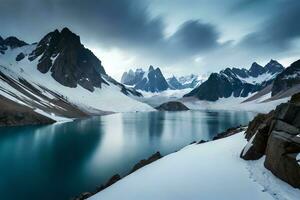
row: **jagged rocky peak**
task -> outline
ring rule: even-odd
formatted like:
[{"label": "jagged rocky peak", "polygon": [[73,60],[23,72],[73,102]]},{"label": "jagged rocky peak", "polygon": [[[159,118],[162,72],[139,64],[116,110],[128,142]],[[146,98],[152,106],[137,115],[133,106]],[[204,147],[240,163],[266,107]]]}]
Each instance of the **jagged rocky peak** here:
[{"label": "jagged rocky peak", "polygon": [[175,76],[173,75],[172,77],[167,79],[169,86],[170,84],[171,89],[181,89],[185,88],[183,86]]},{"label": "jagged rocky peak", "polygon": [[219,99],[224,97],[226,98],[231,96],[238,97],[246,97],[251,94],[255,92],[259,91],[272,83],[275,78],[284,70],[283,66],[276,61],[272,60],[264,67],[254,62],[251,66],[249,70],[242,68],[227,68],[223,70],[218,73],[212,73],[209,78],[198,87],[193,90],[189,93],[183,96],[188,97],[192,96],[196,97],[201,100],[215,101]]},{"label": "jagged rocky peak", "polygon": [[123,83],[123,84],[132,86],[134,85],[141,80],[145,72],[144,73],[143,69],[139,68],[134,72],[131,68],[128,72],[124,72],[121,79],[121,83]]},{"label": "jagged rocky peak", "polygon": [[265,71],[264,67],[263,67],[255,62],[251,65],[251,66],[249,70],[249,75],[255,77],[257,77],[262,74],[266,72]]},{"label": "jagged rocky peak", "polygon": [[266,64],[264,68],[265,68],[266,71],[272,74],[279,73],[283,71],[284,69],[284,68],[278,61],[271,59],[269,63]]},{"label": "jagged rocky peak", "polygon": [[[154,67],[151,65],[150,65],[148,70],[149,72],[154,70]],[[157,69],[159,69],[158,67]]]},{"label": "jagged rocky peak", "polygon": [[166,80],[161,71],[158,67],[156,68],[155,68],[151,65],[150,64],[148,71],[143,74],[142,79],[135,84],[135,89],[138,89],[150,92],[160,92],[168,89],[169,87],[169,85]]},{"label": "jagged rocky peak", "polygon": [[13,36],[11,36],[4,39],[1,37],[0,38],[0,53],[4,54],[4,53],[8,48],[9,46],[12,49],[19,47],[21,47],[29,44],[27,44],[27,43]]},{"label": "jagged rocky peak", "polygon": [[29,55],[29,60],[31,61],[39,58],[37,68],[42,73],[46,73],[50,71],[51,74],[54,79],[63,85],[69,87],[77,87],[77,83],[84,88],[94,92],[94,87],[101,88],[101,84],[106,82],[102,79],[102,75],[107,75],[102,65],[100,60],[88,49],[83,46],[80,41],[80,37],[72,32],[67,28],[63,28],[60,32],[56,30],[47,34],[37,45],[36,49]]}]

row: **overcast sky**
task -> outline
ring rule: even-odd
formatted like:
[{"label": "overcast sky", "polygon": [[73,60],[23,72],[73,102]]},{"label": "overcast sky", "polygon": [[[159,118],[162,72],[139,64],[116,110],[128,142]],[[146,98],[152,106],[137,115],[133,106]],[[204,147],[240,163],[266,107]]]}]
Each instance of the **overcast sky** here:
[{"label": "overcast sky", "polygon": [[263,65],[271,59],[276,59],[286,65],[300,58],[300,0],[294,0],[147,0],[25,0],[0,0],[0,36],[5,37],[13,35],[30,43],[39,41],[45,34],[57,28],[60,29],[66,26],[79,35],[84,45],[92,50],[102,62],[107,72],[118,80],[124,71],[133,68],[146,68],[150,65],[159,66],[166,75],[184,75],[192,73],[198,73],[203,74],[221,70],[225,67],[244,67],[249,68],[252,62],[256,61]]}]

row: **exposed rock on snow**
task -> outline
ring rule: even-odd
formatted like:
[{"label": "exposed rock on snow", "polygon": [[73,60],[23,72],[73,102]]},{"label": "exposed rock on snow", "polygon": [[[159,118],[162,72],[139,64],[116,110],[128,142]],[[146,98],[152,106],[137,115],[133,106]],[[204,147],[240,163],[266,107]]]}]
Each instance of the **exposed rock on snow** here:
[{"label": "exposed rock on snow", "polygon": [[[249,130],[245,136],[249,139],[251,135],[250,144],[251,142],[251,147],[247,151],[247,145],[241,154],[241,157],[247,160],[256,160],[261,158],[265,153],[266,157],[264,165],[267,169],[271,170],[273,174],[295,187],[300,188],[300,168],[297,156],[300,152],[300,138],[297,136],[300,132],[300,102],[297,101],[299,94],[297,96],[292,98],[293,101],[278,106],[275,111],[271,112],[267,115],[263,115],[256,118],[250,123]],[[255,130],[257,132],[254,136],[252,135]]]},{"label": "exposed rock on snow", "polygon": [[150,111],[155,110],[147,105],[130,98],[142,96],[140,93],[119,83],[107,75],[99,59],[89,50],[84,47],[80,42],[80,38],[65,27],[61,32],[57,30],[48,34],[37,44],[30,45],[16,38],[0,39],[0,97],[5,98],[32,109],[37,113],[44,115],[56,121],[68,118],[74,118],[83,117],[91,115],[100,115],[115,112]]},{"label": "exposed rock on snow", "polygon": [[50,118],[44,116],[35,112],[34,111],[34,110],[26,106],[17,103],[8,99],[0,97],[0,103],[1,107],[0,112],[0,126],[6,126],[25,125],[44,124],[48,124],[56,122]]}]

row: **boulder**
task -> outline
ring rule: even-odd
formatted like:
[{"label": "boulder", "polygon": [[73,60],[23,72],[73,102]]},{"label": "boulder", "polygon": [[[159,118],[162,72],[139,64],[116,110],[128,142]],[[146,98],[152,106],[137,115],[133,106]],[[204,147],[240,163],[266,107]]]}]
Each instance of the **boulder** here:
[{"label": "boulder", "polygon": [[240,157],[244,159],[245,160],[256,160],[261,158],[265,153],[266,147],[267,147],[268,135],[270,127],[270,126],[266,124],[262,124],[257,131],[248,142],[248,143],[244,148],[241,153]]},{"label": "boulder", "polygon": [[21,53],[17,55],[16,60],[17,61],[22,61],[20,60],[24,59],[25,56],[24,53]]},{"label": "boulder", "polygon": [[135,164],[130,173],[132,173],[137,170],[157,160],[163,157],[162,156],[160,153],[161,152],[157,152],[151,156],[147,159],[143,159],[139,162],[136,164]]},{"label": "boulder", "polygon": [[281,131],[272,131],[268,141],[266,152],[266,157],[264,165],[268,169],[275,175],[286,182],[293,186],[293,187],[300,188],[300,166],[296,158],[300,151],[300,137]]},{"label": "boulder", "polygon": [[249,142],[244,148],[241,153],[241,158],[248,160],[255,160],[260,158],[264,155],[266,156],[264,164],[266,168],[279,178],[293,186],[293,187],[300,188],[300,164],[299,160],[300,154],[300,107],[299,103],[300,94],[298,94],[293,96],[290,102],[277,106],[276,110],[266,115],[259,114],[253,121],[249,123],[249,127],[246,133],[246,137]]},{"label": "boulder", "polygon": [[272,121],[273,111],[269,112],[271,113],[265,114],[258,114],[249,124],[247,129],[245,133],[246,133],[245,138],[249,141],[252,137],[258,130],[262,124],[270,125],[271,121]]}]

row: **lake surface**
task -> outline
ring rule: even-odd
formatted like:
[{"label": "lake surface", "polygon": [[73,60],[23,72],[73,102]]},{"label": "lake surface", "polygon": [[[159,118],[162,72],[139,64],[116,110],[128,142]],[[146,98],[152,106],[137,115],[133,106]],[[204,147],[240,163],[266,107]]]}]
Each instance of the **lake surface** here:
[{"label": "lake surface", "polygon": [[247,124],[256,114],[247,112],[207,111],[189,111],[185,112],[165,112],[131,113],[116,114],[98,117],[66,123],[42,126],[35,126],[0,128],[0,192],[2,200],[18,200],[22,199],[39,200],[67,200],[86,191],[94,191],[96,187],[107,181],[113,175],[117,173],[123,175],[129,172],[138,161],[149,156],[158,151],[165,155],[180,149],[193,141],[208,140],[220,132],[234,126]]}]

